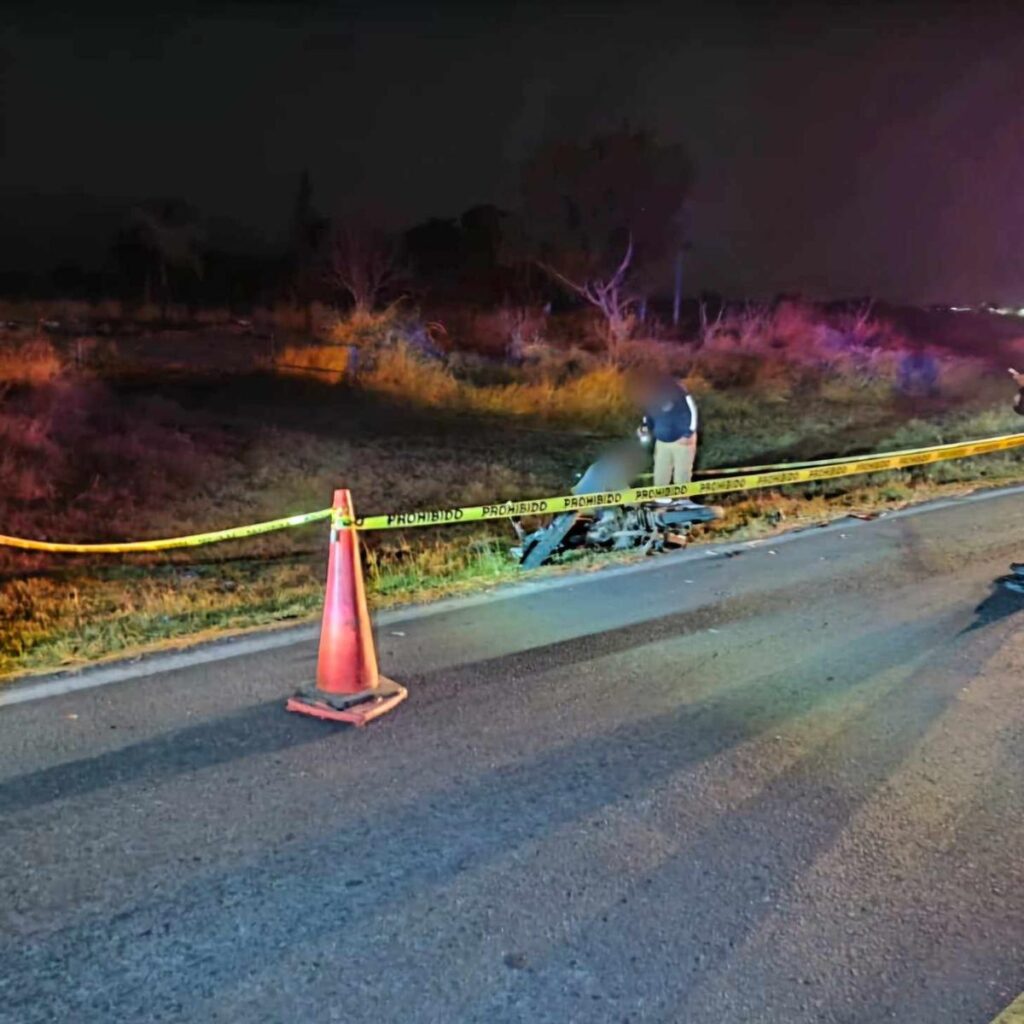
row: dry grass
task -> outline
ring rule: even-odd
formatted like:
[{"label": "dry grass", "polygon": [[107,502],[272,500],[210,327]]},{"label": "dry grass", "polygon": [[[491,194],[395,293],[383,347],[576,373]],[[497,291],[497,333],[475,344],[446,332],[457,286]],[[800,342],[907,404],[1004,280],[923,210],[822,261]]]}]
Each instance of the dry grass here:
[{"label": "dry grass", "polygon": [[[992,370],[984,361],[933,350],[909,349],[887,325],[852,313],[829,316],[800,303],[783,303],[776,307],[747,306],[728,311],[692,345],[636,338],[621,345],[617,367],[581,348],[539,341],[537,334],[518,350],[516,366],[465,353],[461,336],[447,336],[444,343],[458,345],[455,353],[442,353],[430,328],[410,313],[394,309],[335,320],[328,333],[331,344],[291,346],[280,352],[279,365],[284,372],[311,371],[331,381],[353,380],[362,388],[425,408],[528,419],[587,428],[621,428],[632,413],[625,395],[624,369],[637,364],[653,365],[686,381],[696,394],[740,406],[748,399],[772,405],[793,401],[810,408],[867,406],[884,411],[894,398],[921,392],[954,404],[971,403],[988,388]],[[779,437],[777,447],[784,447],[787,439]]]},{"label": "dry grass", "polygon": [[[523,372],[515,383],[479,384],[471,380],[476,368],[465,360],[444,360],[425,352],[400,334],[393,322],[384,328],[378,318],[364,318],[361,324],[348,323],[335,337],[348,337],[346,344],[288,346],[280,352],[277,363],[280,372],[315,371],[331,382],[353,381],[366,391],[420,408],[455,413],[524,418],[535,422],[607,429],[629,414],[624,370],[603,363],[579,373],[567,368],[563,360],[546,372]],[[464,370],[458,375],[452,367]]]},{"label": "dry grass", "polygon": [[[243,409],[243,386],[194,395],[195,409],[142,394],[82,391],[81,384],[23,391],[17,397],[17,415],[7,406],[0,413],[0,429],[9,428],[18,445],[0,444],[0,474],[9,486],[0,495],[0,518],[4,531],[25,536],[90,540],[159,536],[242,523],[326,505],[335,486],[349,485],[361,511],[465,502],[559,489],[579,455],[577,448],[557,450],[558,438],[477,427],[466,437],[441,438],[417,423],[405,423],[390,407],[348,406],[330,387],[292,394],[294,424],[269,426],[268,405],[283,420],[289,387],[279,384],[273,397],[258,389]],[[170,553],[162,558],[57,558],[0,551],[0,674],[69,664],[219,628],[241,628],[313,614],[322,596],[324,532],[315,526],[207,549]],[[505,532],[471,534],[483,546],[467,547],[467,533],[367,536],[368,579],[378,603],[455,591],[515,569],[503,559],[507,544],[486,539]]]},{"label": "dry grass", "polygon": [[[436,341],[453,344],[398,308],[371,317],[341,321],[314,310],[332,344],[284,347],[278,357],[328,371],[299,379],[234,377],[208,384],[114,386],[67,375],[49,343],[34,336],[24,354],[0,346],[0,379],[10,378],[0,409],[0,516],[4,532],[85,540],[154,536],[217,527],[321,507],[339,484],[353,489],[360,512],[369,513],[560,493],[596,447],[581,431],[621,437],[637,418],[625,397],[624,371],[579,348],[534,342],[523,349],[521,366],[432,350]],[[700,398],[703,427],[699,462],[709,467],[899,448],[1006,432],[1021,426],[1009,408],[1006,382],[979,362],[935,354],[934,395],[906,397],[904,354],[862,320],[843,328],[791,311],[780,317],[740,320],[698,349],[640,339],[623,348],[626,362],[653,362],[685,378]],[[315,615],[321,597],[324,535],[315,527],[219,548],[124,564],[0,555],[0,674],[61,665],[217,630],[246,628]],[[857,508],[889,506],[976,481],[1009,481],[1024,476],[1016,454],[726,499],[726,519],[708,534],[755,536],[810,517],[821,519]],[[377,605],[465,590],[516,575],[505,554],[512,534],[499,522],[486,527],[374,534],[366,538],[367,577]],[[357,373],[346,378],[351,349],[359,353]],[[281,310],[279,316],[305,319],[305,310]]]},{"label": "dry grass", "polygon": [[463,408],[465,390],[443,364],[435,360],[425,359],[414,352],[408,344],[401,343],[395,346],[379,350],[375,355],[373,363],[360,377],[361,386],[379,394],[420,407],[443,409],[450,411]]},{"label": "dry grass", "polygon": [[[59,574],[27,574],[0,584],[0,677],[79,664],[126,652],[138,653],[233,632],[292,622],[315,621],[321,610],[323,579],[322,550],[316,554],[272,561],[256,558],[213,564],[159,564],[62,570]],[[883,474],[813,486],[737,496],[727,501],[723,520],[695,531],[694,542],[756,539],[850,515],[869,515],[942,496],[966,493],[980,481],[996,484],[1022,481],[1024,469],[1019,461],[993,456],[963,464],[939,464],[911,474]],[[442,538],[426,531],[368,544],[364,557],[371,605],[378,608],[470,592],[516,579],[520,572],[507,555],[509,539],[494,525],[491,529],[452,531]],[[597,569],[615,556],[589,556],[571,562],[572,567]],[[637,559],[628,553],[613,560]]]},{"label": "dry grass", "polygon": [[604,366],[563,382],[544,381],[485,388],[464,388],[460,396],[460,406],[468,412],[536,419],[545,422],[608,430],[622,423],[632,414],[626,393],[624,372],[616,367]]},{"label": "dry grass", "polygon": [[28,385],[39,386],[50,382],[60,376],[64,369],[63,363],[53,346],[45,337],[34,336],[27,339],[0,346],[0,393],[7,388],[18,385]]},{"label": "dry grass", "polygon": [[165,645],[167,641],[306,618],[315,613],[322,598],[322,583],[305,563],[282,565],[253,562],[232,565],[229,572],[219,567],[150,566],[142,568],[95,568],[86,572],[66,571],[57,576],[29,575],[0,585],[0,674],[94,661],[124,650],[145,650]]},{"label": "dry grass", "polygon": [[279,349],[275,355],[275,368],[277,372],[286,375],[317,374],[324,381],[332,383],[340,383],[354,376],[355,362],[353,355],[348,347],[337,345],[309,345],[291,344]]}]

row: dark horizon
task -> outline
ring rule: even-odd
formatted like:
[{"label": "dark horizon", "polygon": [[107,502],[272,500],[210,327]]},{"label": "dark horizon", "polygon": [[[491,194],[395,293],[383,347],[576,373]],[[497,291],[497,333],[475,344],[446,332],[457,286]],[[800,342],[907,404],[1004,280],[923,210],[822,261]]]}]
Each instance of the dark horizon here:
[{"label": "dark horizon", "polygon": [[87,11],[9,6],[2,29],[4,183],[0,200],[0,270],[45,270],[67,259],[88,263],[102,258],[126,206],[152,196],[182,196],[244,245],[277,244],[283,237],[301,170],[311,170],[319,211],[328,216],[365,208],[395,229],[485,203],[516,206],[519,165],[540,142],[627,123],[688,147],[696,169],[686,290],[757,296],[792,290],[816,296],[871,294],[895,300],[973,302],[994,299],[1024,306],[1024,277],[1016,247],[1024,221],[1024,138],[1016,114],[1024,83],[1024,19],[1008,5],[881,5],[840,11],[802,2],[769,9],[750,4],[696,5],[476,5],[223,3],[137,13],[108,3]]}]

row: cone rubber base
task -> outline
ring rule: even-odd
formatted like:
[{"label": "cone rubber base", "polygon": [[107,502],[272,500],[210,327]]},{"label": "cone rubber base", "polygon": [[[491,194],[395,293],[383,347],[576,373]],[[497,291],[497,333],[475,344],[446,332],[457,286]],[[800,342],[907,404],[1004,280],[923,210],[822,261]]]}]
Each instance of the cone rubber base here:
[{"label": "cone rubber base", "polygon": [[352,694],[335,694],[316,689],[301,691],[288,701],[285,710],[325,720],[343,722],[361,727],[391,710],[407,698],[408,690],[397,683],[381,676],[377,687]]}]

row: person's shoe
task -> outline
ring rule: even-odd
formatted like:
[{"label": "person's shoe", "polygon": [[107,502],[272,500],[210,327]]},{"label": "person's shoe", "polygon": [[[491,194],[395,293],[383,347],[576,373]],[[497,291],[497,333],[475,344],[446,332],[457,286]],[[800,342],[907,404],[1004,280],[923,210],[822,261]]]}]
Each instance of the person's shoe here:
[{"label": "person's shoe", "polygon": [[1012,573],[1018,576],[1024,577],[1024,563],[1017,563],[1015,562],[1010,564],[1010,569]]},{"label": "person's shoe", "polygon": [[1002,580],[1002,586],[1006,589],[1015,593],[1024,594],[1024,577],[1012,577]]}]

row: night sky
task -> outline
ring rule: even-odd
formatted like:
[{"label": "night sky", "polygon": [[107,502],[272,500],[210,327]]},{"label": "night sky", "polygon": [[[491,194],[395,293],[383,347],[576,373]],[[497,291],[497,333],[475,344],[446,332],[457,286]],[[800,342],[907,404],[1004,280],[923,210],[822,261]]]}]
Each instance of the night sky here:
[{"label": "night sky", "polygon": [[1011,4],[850,5],[581,3],[505,4],[184,3],[172,8],[162,0],[120,7],[101,1],[70,5],[6,5],[0,37],[2,160],[0,171],[0,269],[56,264],[64,256],[100,259],[126,202],[162,195],[183,196],[210,217],[230,219],[272,242],[284,233],[300,171],[311,169],[318,208],[327,215],[365,207],[394,227],[491,201],[514,206],[521,159],[545,137],[587,134],[627,122],[686,145],[696,166],[688,288],[760,297],[784,290],[829,296],[867,294],[914,301],[1024,301],[1024,19]]}]

